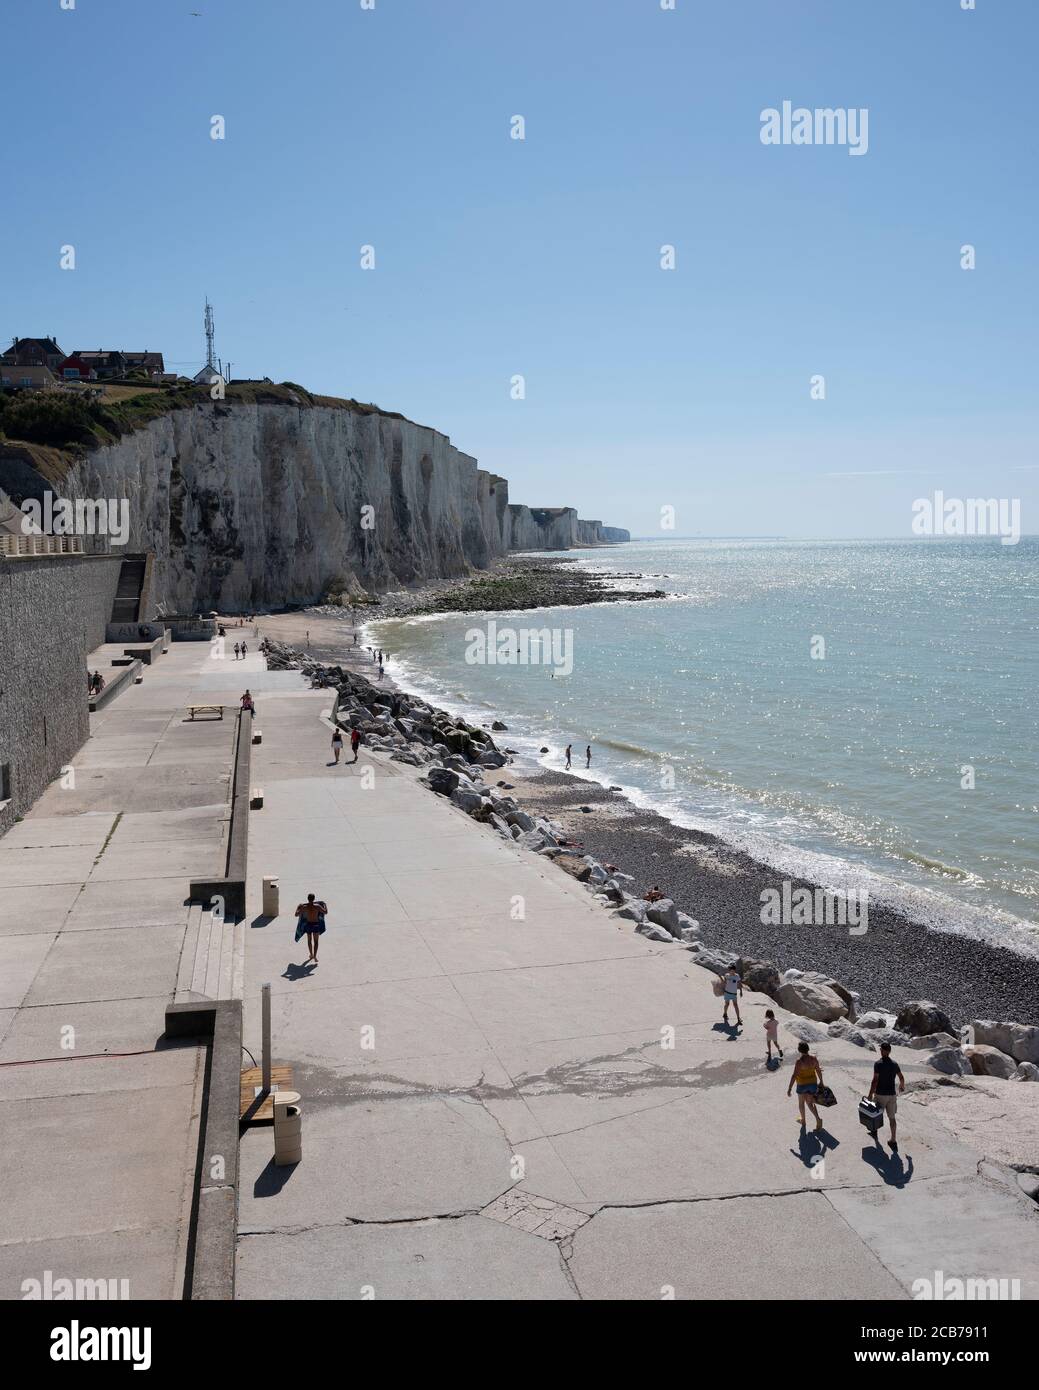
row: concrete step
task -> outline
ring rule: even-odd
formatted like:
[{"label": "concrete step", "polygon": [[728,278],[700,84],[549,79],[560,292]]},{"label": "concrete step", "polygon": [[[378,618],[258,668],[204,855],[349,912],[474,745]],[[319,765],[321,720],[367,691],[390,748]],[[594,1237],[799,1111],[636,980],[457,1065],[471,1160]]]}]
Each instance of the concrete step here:
[{"label": "concrete step", "polygon": [[177,976],[175,1002],[185,1002],[186,996],[190,993],[194,971],[199,932],[201,928],[203,911],[201,904],[191,903],[188,908],[187,921]]},{"label": "concrete step", "polygon": [[176,997],[177,1002],[188,1002],[194,999],[242,999],[244,990],[245,931],[243,922],[236,922],[200,904],[191,904],[178,975]]}]

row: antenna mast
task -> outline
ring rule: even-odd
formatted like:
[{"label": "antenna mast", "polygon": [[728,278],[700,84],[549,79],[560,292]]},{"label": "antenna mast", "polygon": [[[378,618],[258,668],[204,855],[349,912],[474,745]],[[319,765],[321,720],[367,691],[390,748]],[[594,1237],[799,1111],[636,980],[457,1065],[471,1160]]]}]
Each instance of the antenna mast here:
[{"label": "antenna mast", "polygon": [[207,298],[205,302],[205,325],[206,347],[206,371],[216,372],[214,341],[214,321],[212,307]]}]

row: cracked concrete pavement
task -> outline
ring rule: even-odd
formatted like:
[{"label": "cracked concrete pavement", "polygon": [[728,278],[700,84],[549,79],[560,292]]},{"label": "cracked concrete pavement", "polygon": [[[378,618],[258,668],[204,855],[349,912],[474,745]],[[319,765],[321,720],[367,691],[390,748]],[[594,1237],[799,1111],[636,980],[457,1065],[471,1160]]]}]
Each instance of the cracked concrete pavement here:
[{"label": "cracked concrete pavement", "polygon": [[[264,809],[251,817],[244,1042],[259,1056],[261,982],[272,983],[273,1058],[293,1064],[303,1106],[303,1162],[293,1168],[275,1168],[270,1127],[252,1127],[242,1137],[237,1297],[440,1299],[707,1298],[910,1298],[914,1279],[945,1275],[1018,1278],[1023,1298],[1039,1297],[1039,1214],[1000,1165],[983,1163],[983,1132],[963,1143],[946,1121],[948,1108],[909,1094],[900,1102],[900,1156],[871,1143],[855,1112],[876,1055],[835,1039],[817,1048],[838,1101],[820,1135],[801,1135],[786,1087],[795,1039],[786,1033],[787,1064],[777,1073],[765,1068],[762,1021],[766,997],[747,993],[741,1035],[722,1029],[710,978],[681,946],[650,943],[608,916],[552,863],[514,848],[417,783],[417,770],[376,755],[330,767],[329,692],[304,689],[271,691],[260,700],[253,780],[265,789]],[[294,944],[292,910],[311,890],[329,902],[330,915],[317,969],[307,969],[305,943]],[[259,891],[262,874],[280,875],[281,915],[263,919]],[[899,1053],[908,1082],[935,1078],[916,1052]]]}]

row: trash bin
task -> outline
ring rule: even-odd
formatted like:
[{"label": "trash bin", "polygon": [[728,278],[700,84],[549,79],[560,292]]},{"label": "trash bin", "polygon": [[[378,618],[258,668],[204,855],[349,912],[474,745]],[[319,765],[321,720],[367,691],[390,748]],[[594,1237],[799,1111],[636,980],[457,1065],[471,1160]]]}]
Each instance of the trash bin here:
[{"label": "trash bin", "polygon": [[263,880],[262,901],[262,913],[264,917],[273,918],[279,916],[279,880],[277,876],[265,876]]},{"label": "trash bin", "polygon": [[300,1095],[297,1091],[275,1091],[273,1098],[274,1128],[274,1160],[277,1167],[299,1163],[302,1157],[301,1138],[301,1116]]}]

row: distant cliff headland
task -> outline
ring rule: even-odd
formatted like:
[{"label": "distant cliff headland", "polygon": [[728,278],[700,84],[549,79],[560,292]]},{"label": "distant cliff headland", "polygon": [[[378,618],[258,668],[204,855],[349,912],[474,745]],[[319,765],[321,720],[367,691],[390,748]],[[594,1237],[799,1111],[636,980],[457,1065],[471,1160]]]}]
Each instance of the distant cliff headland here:
[{"label": "distant cliff headland", "polygon": [[571,507],[533,508],[509,502],[508,481],[482,469],[441,433],[371,405],[312,394],[294,384],[242,383],[227,386],[224,400],[211,400],[208,387],[190,386],[143,390],[116,401],[45,397],[5,398],[0,408],[0,487],[18,503],[52,492],[66,498],[127,499],[130,525],[128,551],[154,551],[153,593],[159,612],[232,611],[369,593],[467,574],[513,551],[561,549],[627,541],[628,531],[579,518]]}]

